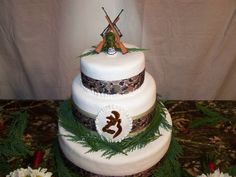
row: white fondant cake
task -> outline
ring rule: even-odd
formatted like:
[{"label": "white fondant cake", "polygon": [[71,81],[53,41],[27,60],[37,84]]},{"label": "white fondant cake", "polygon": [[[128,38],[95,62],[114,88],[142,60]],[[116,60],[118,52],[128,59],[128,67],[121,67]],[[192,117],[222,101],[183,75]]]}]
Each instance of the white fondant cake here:
[{"label": "white fondant cake", "polygon": [[[118,52],[112,56],[102,52],[98,54],[85,56],[81,58],[81,71],[74,80],[72,86],[72,93],[71,97],[74,105],[73,110],[76,119],[86,127],[98,133],[110,141],[116,142],[138,134],[145,130],[149,126],[155,112],[156,94],[156,85],[154,79],[149,73],[145,72],[145,57],[143,52],[140,51],[136,52],[131,52],[124,55]],[[62,150],[67,158],[76,165],[90,172],[102,175],[118,176],[131,175],[141,172],[150,168],[158,162],[165,154],[169,146],[171,138],[171,131],[160,128],[161,136],[154,141],[149,143],[145,147],[128,153],[128,155],[120,154],[114,156],[109,159],[102,157],[102,152],[85,153],[90,149],[84,147],[80,144],[69,141],[66,137],[62,136],[59,139]],[[63,128],[59,126],[59,133],[65,135],[71,134]],[[169,114],[166,110],[167,120],[171,125],[171,119]],[[135,48],[135,46],[129,45],[125,47]]]}]

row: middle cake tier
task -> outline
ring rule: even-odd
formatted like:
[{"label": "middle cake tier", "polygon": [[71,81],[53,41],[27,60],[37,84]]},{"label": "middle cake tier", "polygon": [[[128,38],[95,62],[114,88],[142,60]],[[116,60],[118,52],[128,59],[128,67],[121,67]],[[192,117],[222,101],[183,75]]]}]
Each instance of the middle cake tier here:
[{"label": "middle cake tier", "polygon": [[101,94],[90,90],[84,87],[81,81],[81,75],[78,75],[74,80],[72,86],[72,99],[74,106],[73,110],[75,114],[79,121],[85,125],[88,129],[96,130],[95,120],[98,115],[104,108],[109,107],[117,107],[122,108],[125,112],[132,120],[132,129],[129,134],[131,136],[140,132],[144,130],[149,124],[152,118],[155,111],[156,93],[156,87],[155,82],[153,78],[149,73],[145,72],[145,78],[142,86],[138,89],[130,93],[122,95],[117,94],[113,95]]}]

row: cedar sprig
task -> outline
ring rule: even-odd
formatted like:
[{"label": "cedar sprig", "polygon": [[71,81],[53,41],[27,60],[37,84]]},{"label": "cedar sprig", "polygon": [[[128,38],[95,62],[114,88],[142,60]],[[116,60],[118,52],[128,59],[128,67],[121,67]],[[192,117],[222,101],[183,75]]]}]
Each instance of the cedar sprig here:
[{"label": "cedar sprig", "polygon": [[29,151],[22,140],[23,138],[25,128],[26,128],[28,116],[27,112],[23,111],[25,112],[14,112],[16,113],[12,114],[12,118],[13,120],[9,128],[8,138],[7,136],[7,138],[0,141],[0,156],[5,157],[22,156],[24,157],[29,154]]},{"label": "cedar sprig", "polygon": [[156,104],[156,108],[154,116],[150,123],[149,127],[144,131],[134,137],[126,139],[125,138],[122,142],[122,145],[126,152],[133,151],[136,149],[140,149],[144,147],[149,143],[155,140],[162,135],[160,134],[159,130],[159,126],[160,126],[166,129],[171,129],[171,127],[166,120],[165,116],[166,117],[164,105],[159,101]]},{"label": "cedar sprig", "polygon": [[189,128],[195,128],[206,125],[216,125],[218,123],[222,121],[223,122],[227,122],[231,121],[227,118],[223,116],[217,112],[208,108],[207,107],[200,104],[196,104],[197,111],[198,109],[204,116],[201,118],[197,118],[199,119],[194,120],[190,123]]},{"label": "cedar sprig", "polygon": [[54,170],[53,174],[54,174],[59,177],[82,177],[78,174],[76,174],[66,166],[62,158],[62,154],[60,150],[59,144],[57,140],[56,139],[53,145],[52,150],[54,166]]},{"label": "cedar sprig", "polygon": [[172,131],[172,136],[170,145],[168,150],[163,160],[160,164],[160,165],[157,170],[154,170],[152,177],[181,177],[181,172],[180,163],[178,162],[178,158],[181,157],[182,153],[183,153],[182,148],[178,142],[177,141],[174,135],[173,135],[174,133]]},{"label": "cedar sprig", "polygon": [[[85,57],[91,55],[97,54],[98,53],[94,50],[96,49],[91,49],[93,50],[89,50],[89,51],[84,53],[79,56],[81,59],[81,57]],[[148,49],[138,48],[127,48],[128,52],[133,52],[144,51]],[[106,52],[107,50],[107,48],[103,48],[102,51],[102,52]],[[121,52],[121,49],[117,48],[114,50]]]},{"label": "cedar sprig", "polygon": [[76,121],[72,113],[71,102],[65,101],[60,104],[59,109],[59,122],[62,127],[66,130],[72,134],[70,135],[60,135],[65,136],[71,141],[80,143],[83,146],[89,148],[88,152],[96,152],[100,150],[106,158],[110,158],[117,154],[126,154],[131,151],[142,148],[152,141],[156,140],[160,136],[159,129],[160,124],[165,128],[169,128],[171,127],[165,119],[164,105],[157,101],[156,113],[149,126],[145,131],[133,137],[127,138],[120,142],[110,142],[103,137],[102,137],[96,132],[91,131],[85,127],[80,123]]},{"label": "cedar sprig", "polygon": [[[122,153],[125,154],[122,149],[121,149],[117,143],[112,143],[108,142],[105,138],[100,137],[98,133],[93,132],[89,130],[80,123],[79,122],[75,120],[71,111],[71,104],[69,101],[65,101],[60,104],[59,109],[59,122],[61,126],[69,132],[73,134],[71,135],[66,135],[66,137],[71,141],[80,143],[82,146],[87,147],[89,148],[88,152],[95,152],[100,150],[103,151],[103,156],[105,156],[109,158],[118,153]],[[61,136],[65,136],[65,135],[61,135]]]}]

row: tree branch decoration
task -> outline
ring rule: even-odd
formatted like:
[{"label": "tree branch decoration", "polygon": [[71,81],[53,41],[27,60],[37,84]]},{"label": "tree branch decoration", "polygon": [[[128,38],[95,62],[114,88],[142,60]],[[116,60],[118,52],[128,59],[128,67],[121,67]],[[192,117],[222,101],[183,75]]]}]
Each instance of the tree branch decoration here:
[{"label": "tree branch decoration", "polygon": [[[93,46],[92,45],[93,49],[89,50],[89,51],[84,53],[79,56],[80,57],[85,57],[90,55],[94,55],[98,53],[95,51],[95,47]],[[128,53],[133,52],[144,51],[149,49],[137,48],[127,48],[128,52]],[[109,49],[106,47],[105,47],[101,50],[101,52],[105,52]],[[115,49],[115,50],[120,52],[122,51],[118,48]]]},{"label": "tree branch decoration", "polygon": [[138,149],[142,148],[152,141],[156,140],[156,139],[162,135],[160,133],[158,128],[162,127],[166,129],[171,129],[171,127],[168,123],[165,118],[166,114],[165,113],[165,108],[163,104],[159,101],[157,101],[156,106],[156,111],[154,117],[151,122],[148,128],[143,132],[133,137],[130,137],[120,142],[115,142],[117,143],[107,141],[106,139],[102,137],[96,132],[90,130],[85,127],[74,118],[72,111],[72,105],[70,101],[64,101],[60,103],[58,115],[59,115],[59,124],[66,130],[73,135],[59,135],[61,136],[65,136],[71,141],[79,143],[84,147],[88,147],[90,152],[95,152],[99,151],[99,150],[103,152],[102,156],[104,156],[108,159],[117,154],[122,154],[127,155],[128,152]]}]

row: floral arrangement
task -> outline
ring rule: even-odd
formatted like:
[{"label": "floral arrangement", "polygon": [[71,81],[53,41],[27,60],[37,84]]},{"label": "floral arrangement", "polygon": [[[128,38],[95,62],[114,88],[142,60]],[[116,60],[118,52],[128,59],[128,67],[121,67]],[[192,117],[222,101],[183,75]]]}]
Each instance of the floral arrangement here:
[{"label": "floral arrangement", "polygon": [[10,174],[5,177],[51,177],[52,175],[52,173],[51,172],[47,172],[47,169],[45,168],[31,169],[33,168],[29,167],[25,169],[23,168],[18,169],[12,172],[10,172]]},{"label": "floral arrangement", "polygon": [[212,173],[208,174],[203,174],[197,177],[233,177],[231,176],[227,173],[220,172],[220,170],[218,169],[216,170]]}]

